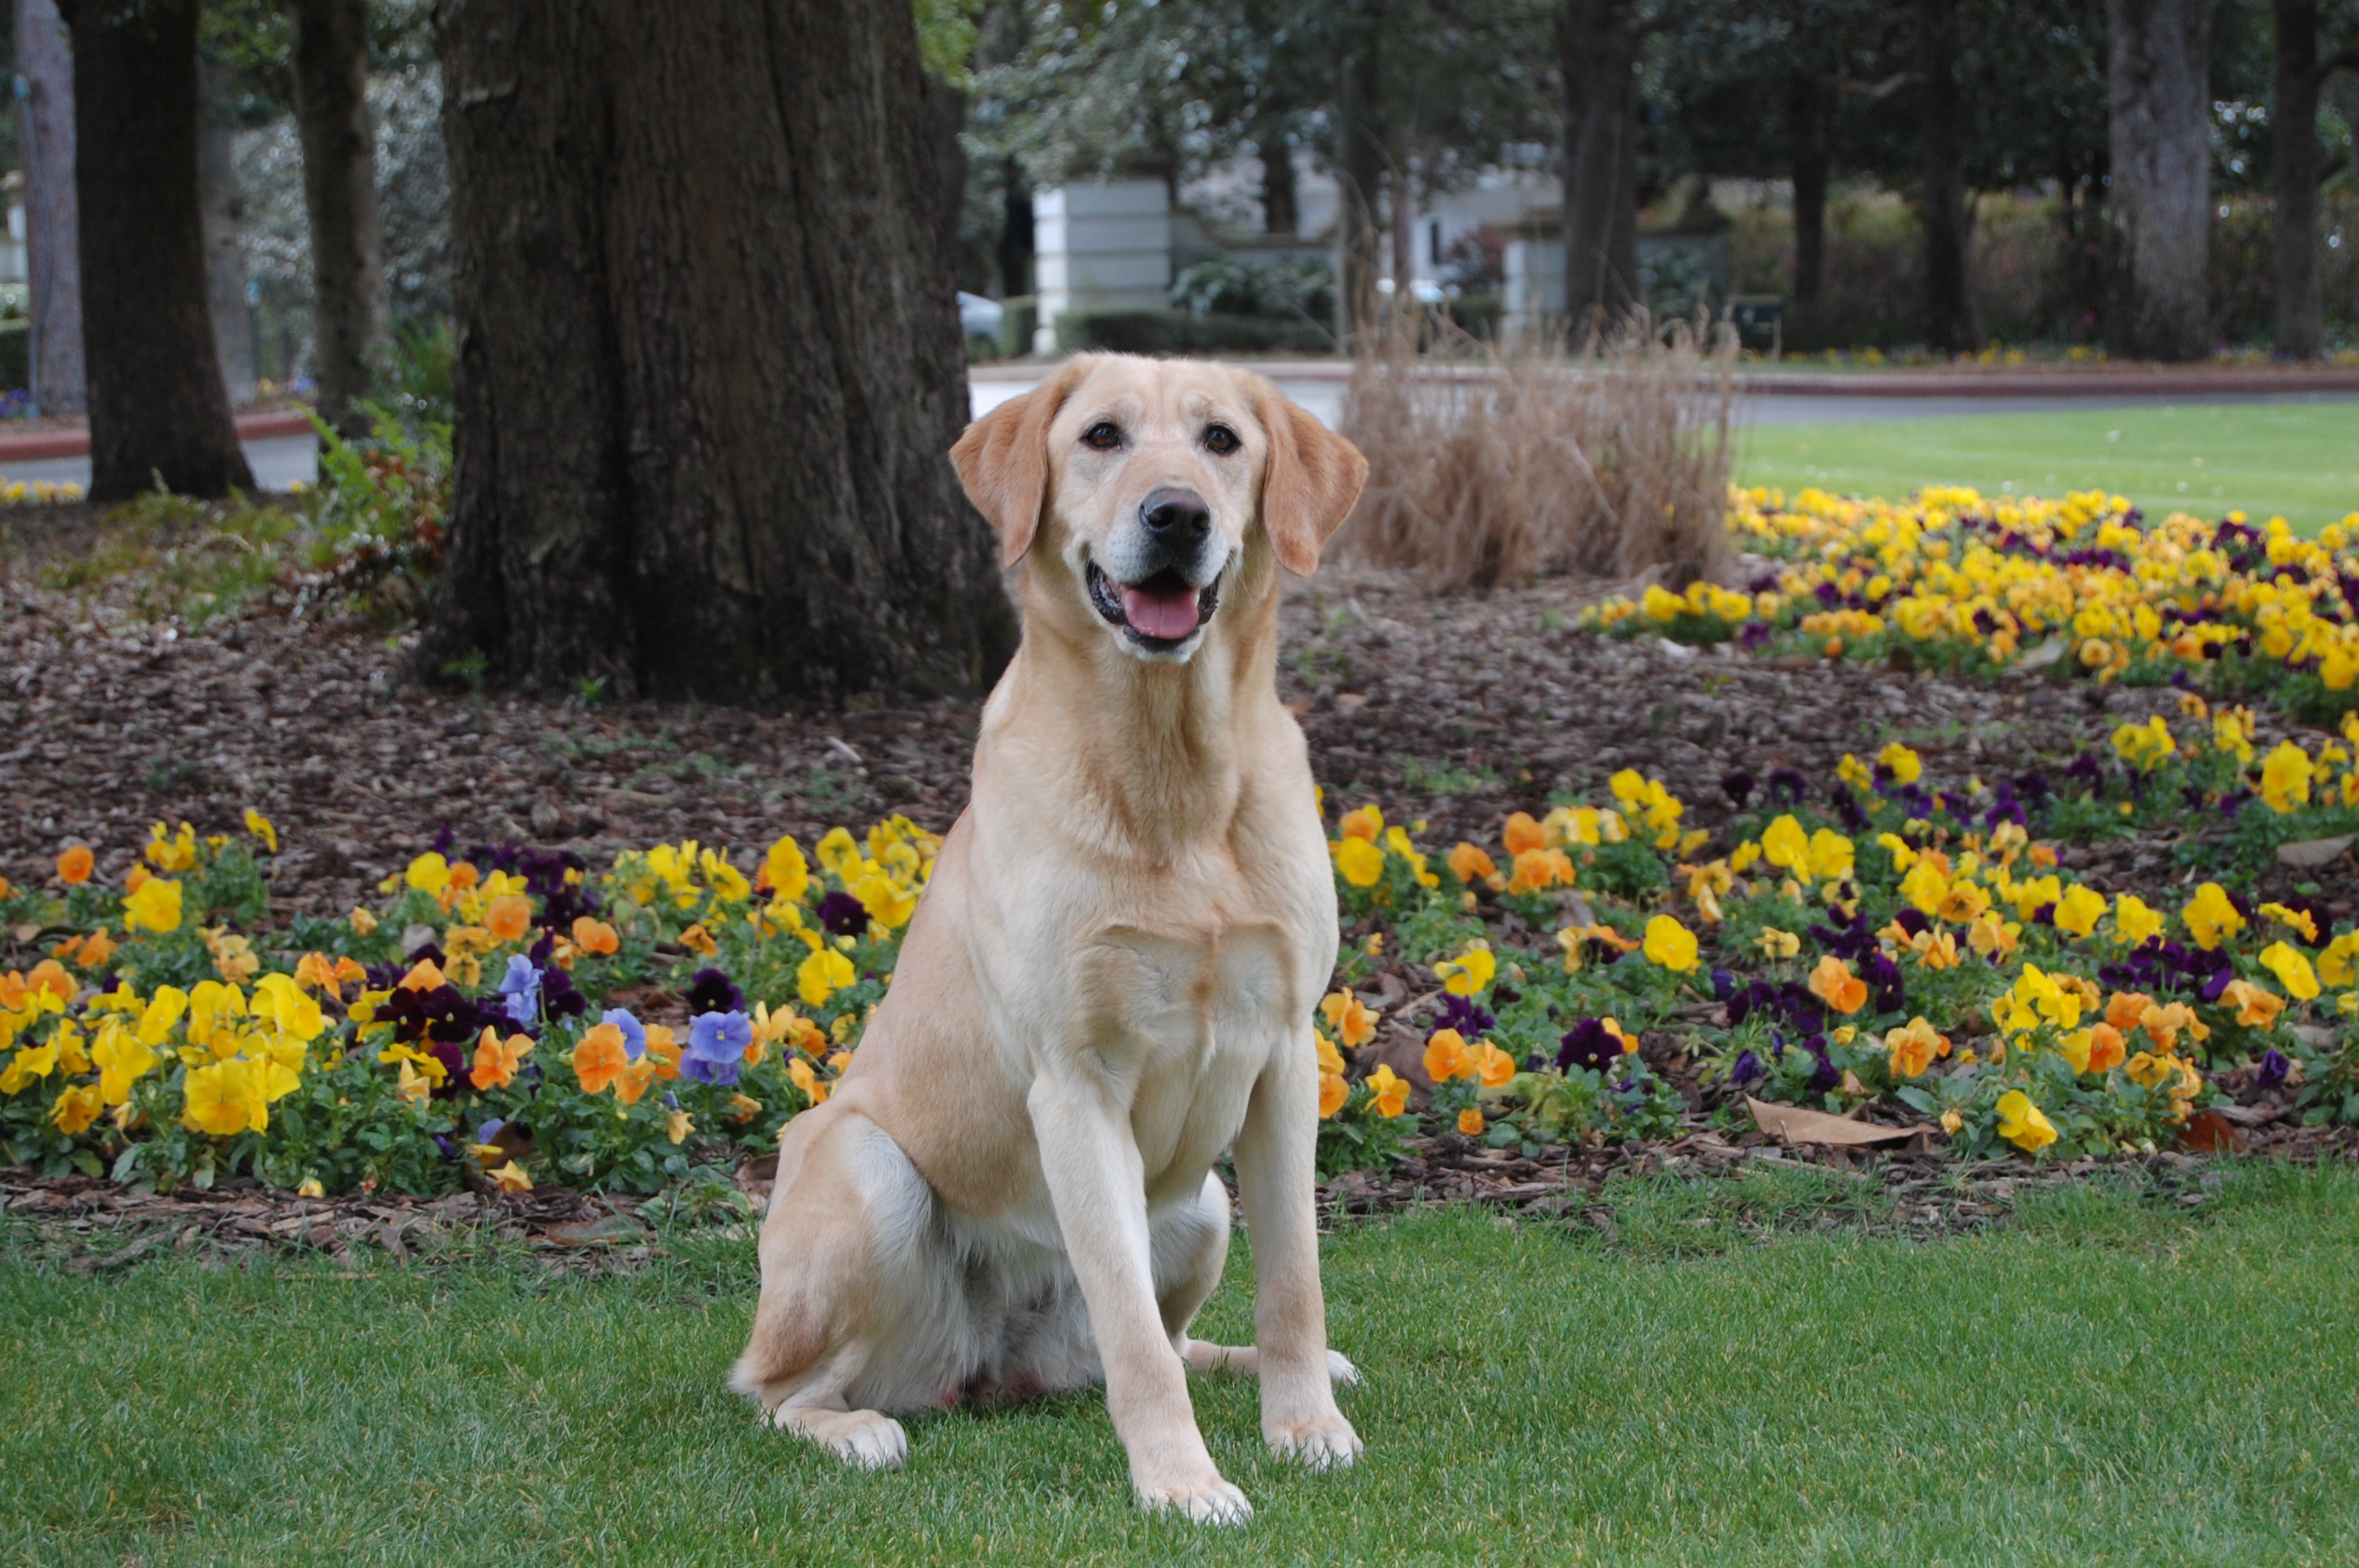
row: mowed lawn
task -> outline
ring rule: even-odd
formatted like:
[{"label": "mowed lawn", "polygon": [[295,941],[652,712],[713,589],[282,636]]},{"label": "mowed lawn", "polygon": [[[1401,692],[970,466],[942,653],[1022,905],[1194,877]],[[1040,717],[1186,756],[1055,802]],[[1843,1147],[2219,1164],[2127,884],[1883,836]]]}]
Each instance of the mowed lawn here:
[{"label": "mowed lawn", "polygon": [[2281,514],[2299,532],[2311,535],[2359,509],[2359,399],[2337,401],[2194,405],[1755,427],[1739,439],[1736,476],[1741,483],[1780,486],[1791,493],[1810,484],[1839,493],[1901,498],[1928,484],[1967,484],[1993,496],[2008,493],[2052,496],[2093,487],[2125,495],[2158,518],[2178,509],[2212,518],[2241,507],[2257,523]]},{"label": "mowed lawn", "polygon": [[[720,1384],[751,1308],[750,1245],[676,1237],[644,1273],[600,1281],[548,1278],[528,1259],[492,1257],[341,1276],[321,1260],[212,1271],[180,1259],[86,1280],[31,1263],[23,1231],[0,1237],[0,1562],[30,1563],[1143,1563],[2321,1564],[2359,1562],[2359,1182],[2351,1173],[2249,1169],[2198,1206],[2092,1189],[2032,1198],[2005,1229],[1930,1244],[1816,1226],[1844,1204],[1843,1183],[1808,1171],[1622,1189],[1613,1235],[1453,1212],[1360,1225],[1329,1240],[1326,1269],[1334,1336],[1368,1375],[1343,1400],[1369,1444],[1356,1471],[1313,1477],[1265,1455],[1249,1382],[1198,1382],[1198,1410],[1216,1456],[1260,1510],[1243,1531],[1205,1531],[1136,1512],[1099,1397],[916,1419],[908,1468],[861,1476],[756,1424]],[[1249,1311],[1243,1247],[1207,1326],[1239,1338]],[[1767,1241],[1733,1228],[1738,1217],[1788,1225]]]}]

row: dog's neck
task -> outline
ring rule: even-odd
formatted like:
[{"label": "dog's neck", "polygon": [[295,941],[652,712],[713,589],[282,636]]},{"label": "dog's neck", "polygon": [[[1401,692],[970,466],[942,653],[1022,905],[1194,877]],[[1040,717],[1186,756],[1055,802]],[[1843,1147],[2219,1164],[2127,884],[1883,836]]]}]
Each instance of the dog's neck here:
[{"label": "dog's neck", "polygon": [[1257,751],[1245,743],[1252,730],[1283,716],[1274,688],[1278,598],[1275,564],[1257,561],[1262,585],[1218,610],[1199,649],[1185,664],[1142,660],[1123,650],[1097,620],[1036,608],[1039,585],[1027,585],[1026,624],[1020,647],[986,707],[976,757],[978,790],[986,783],[1064,816],[1061,825],[1108,855],[1163,863],[1208,840],[1225,839],[1252,785],[1241,763]]}]

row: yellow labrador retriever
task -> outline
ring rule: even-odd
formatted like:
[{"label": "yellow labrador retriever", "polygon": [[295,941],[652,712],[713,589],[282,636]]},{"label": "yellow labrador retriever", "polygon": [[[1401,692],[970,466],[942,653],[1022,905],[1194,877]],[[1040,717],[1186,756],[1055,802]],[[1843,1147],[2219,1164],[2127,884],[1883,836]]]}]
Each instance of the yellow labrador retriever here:
[{"label": "yellow labrador retriever", "polygon": [[[1302,735],[1275,691],[1279,568],[1307,576],[1362,487],[1365,460],[1259,376],[1209,364],[1094,354],[973,423],[951,454],[967,491],[1020,569],[1023,642],[982,713],[971,805],[947,837],[883,1000],[833,1098],[789,1123],[761,1242],[756,1321],[733,1378],[775,1421],[863,1466],[895,1466],[905,1457],[905,1431],[885,1412],[1087,1386],[1102,1379],[1139,1498],[1201,1520],[1242,1521],[1250,1505],[1217,1471],[1192,1416],[1186,1369],[1257,1371],[1265,1440],[1317,1468],[1349,1465],[1361,1447],[1330,1386],[1356,1373],[1327,1346],[1314,1215],[1317,1071],[1310,1019],[1337,953],[1337,907]],[[1220,1280],[1230,1238],[1229,1197],[1212,1166],[1232,1150],[1256,1271],[1256,1346],[1231,1349],[1190,1340],[1188,1325]]]}]

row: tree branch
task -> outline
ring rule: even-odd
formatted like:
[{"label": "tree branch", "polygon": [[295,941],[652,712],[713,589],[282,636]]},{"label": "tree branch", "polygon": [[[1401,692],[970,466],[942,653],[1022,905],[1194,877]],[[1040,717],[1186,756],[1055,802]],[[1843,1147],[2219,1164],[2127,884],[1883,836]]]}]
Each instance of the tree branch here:
[{"label": "tree branch", "polygon": [[1837,91],[1846,95],[1875,101],[1884,100],[1904,87],[1924,81],[1922,71],[1905,70],[1894,73],[1878,82],[1869,83],[1849,79],[1842,79],[1836,83]]}]

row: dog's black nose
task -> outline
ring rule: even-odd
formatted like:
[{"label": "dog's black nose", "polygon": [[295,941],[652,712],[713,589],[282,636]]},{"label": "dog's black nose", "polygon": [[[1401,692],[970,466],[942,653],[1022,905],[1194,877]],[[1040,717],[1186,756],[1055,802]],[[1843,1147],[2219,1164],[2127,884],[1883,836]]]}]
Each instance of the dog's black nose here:
[{"label": "dog's black nose", "polygon": [[1140,520],[1148,534],[1159,540],[1177,543],[1198,541],[1209,533],[1212,520],[1208,504],[1193,492],[1178,489],[1163,489],[1151,492],[1141,504]]}]

